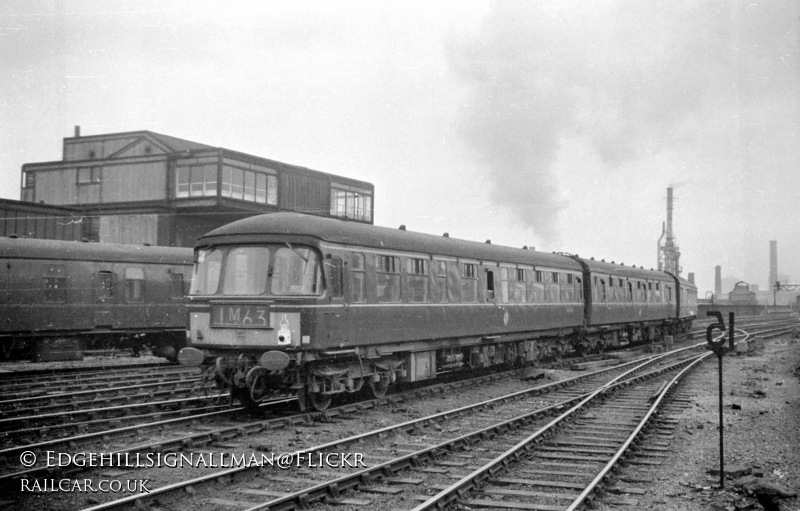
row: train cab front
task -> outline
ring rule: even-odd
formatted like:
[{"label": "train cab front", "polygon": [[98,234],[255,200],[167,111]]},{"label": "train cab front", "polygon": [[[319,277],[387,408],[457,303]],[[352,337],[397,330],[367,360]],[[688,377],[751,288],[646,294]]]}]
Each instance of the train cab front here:
[{"label": "train cab front", "polygon": [[302,345],[310,343],[310,336],[304,333],[304,315],[309,306],[320,301],[324,291],[321,259],[314,247],[285,243],[252,245],[234,244],[205,247],[197,250],[188,307],[190,336],[189,346],[181,350],[177,358],[182,365],[204,367],[207,381],[213,380],[217,387],[230,389],[231,395],[247,404],[258,403],[270,394],[289,392],[298,382]]}]

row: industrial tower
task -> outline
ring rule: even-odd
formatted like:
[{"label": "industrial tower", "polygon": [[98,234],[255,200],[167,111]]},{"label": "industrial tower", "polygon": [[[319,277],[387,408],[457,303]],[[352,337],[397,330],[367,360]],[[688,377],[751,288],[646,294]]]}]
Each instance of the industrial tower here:
[{"label": "industrial tower", "polygon": [[673,187],[667,187],[667,215],[666,228],[662,222],[662,233],[658,243],[658,270],[665,271],[677,276],[680,276],[682,269],[680,265],[680,252],[676,242],[673,227]]}]

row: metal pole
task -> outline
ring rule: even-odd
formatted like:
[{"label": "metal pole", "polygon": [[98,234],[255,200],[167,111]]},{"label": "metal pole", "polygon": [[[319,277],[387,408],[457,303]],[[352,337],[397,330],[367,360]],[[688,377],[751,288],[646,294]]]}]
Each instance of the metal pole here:
[{"label": "metal pole", "polygon": [[719,437],[719,444],[720,448],[719,452],[720,478],[720,488],[724,490],[724,434],[723,411],[723,397],[722,374],[723,374],[722,367],[722,353],[718,357],[719,394],[719,426],[720,430]]}]

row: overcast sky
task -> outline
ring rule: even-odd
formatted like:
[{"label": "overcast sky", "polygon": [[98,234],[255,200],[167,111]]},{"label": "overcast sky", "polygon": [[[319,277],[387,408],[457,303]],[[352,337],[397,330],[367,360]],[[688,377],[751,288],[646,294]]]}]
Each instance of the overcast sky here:
[{"label": "overcast sky", "polygon": [[713,288],[714,265],[721,265],[723,276],[767,286],[770,240],[778,240],[779,272],[800,283],[800,3],[795,0],[745,1],[400,1],[75,1],[3,0],[0,4],[0,198],[18,199],[22,163],[61,160],[62,141],[79,124],[83,135],[148,130],[368,181],[375,184],[375,223],[492,243],[574,253],[655,268],[656,248],[666,214],[666,187],[675,186],[674,228],[682,254],[683,275],[694,271],[702,295]]}]

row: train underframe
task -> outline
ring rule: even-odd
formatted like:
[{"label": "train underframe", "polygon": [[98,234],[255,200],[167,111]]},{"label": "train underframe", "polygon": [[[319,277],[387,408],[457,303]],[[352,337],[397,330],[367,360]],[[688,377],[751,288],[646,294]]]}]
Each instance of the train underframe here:
[{"label": "train underframe", "polygon": [[147,351],[158,357],[162,357],[174,362],[180,349],[186,346],[186,330],[151,331],[149,332],[119,332],[115,331],[99,332],[51,332],[32,335],[8,335],[0,338],[0,360],[14,360],[29,359],[35,362],[72,360],[81,360],[86,351],[111,351],[130,350],[133,356],[138,356]]},{"label": "train underframe", "polygon": [[363,350],[357,348],[317,352],[299,352],[281,369],[265,367],[259,363],[260,352],[216,357],[205,373],[218,387],[229,389],[232,397],[254,409],[263,399],[276,394],[295,394],[301,410],[324,411],[338,395],[355,393],[367,388],[373,397],[380,398],[394,385],[400,382],[413,382],[432,379],[453,372],[503,366],[515,367],[560,359],[564,355],[598,353],[611,348],[630,345],[644,345],[662,341],[665,336],[689,332],[692,320],[672,320],[665,322],[630,323],[593,328],[582,328],[533,333],[522,333],[474,338],[431,341],[431,348],[405,351],[372,349]]}]

